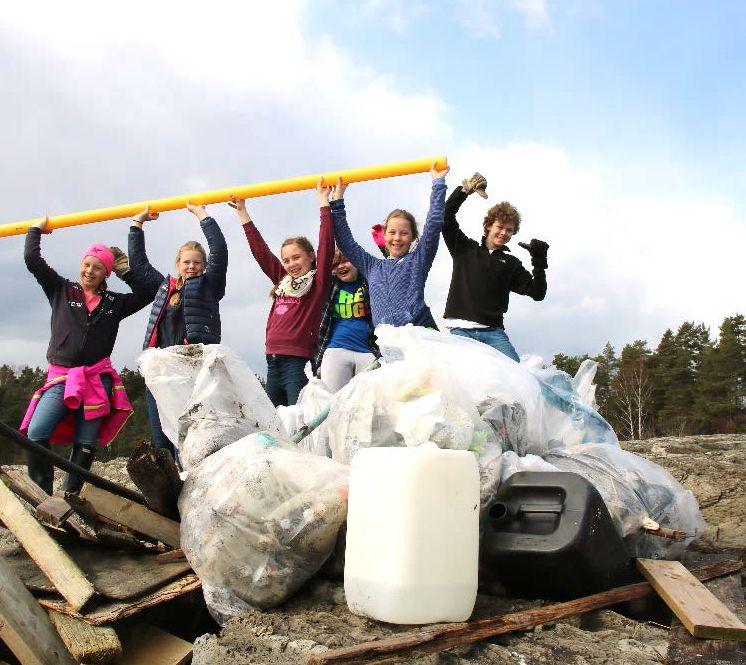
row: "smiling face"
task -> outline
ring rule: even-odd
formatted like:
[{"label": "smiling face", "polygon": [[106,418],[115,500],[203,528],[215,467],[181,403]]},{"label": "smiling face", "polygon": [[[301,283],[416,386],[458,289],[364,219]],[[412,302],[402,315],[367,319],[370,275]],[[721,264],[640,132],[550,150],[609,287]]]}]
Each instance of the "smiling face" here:
[{"label": "smiling face", "polygon": [[182,280],[201,275],[205,269],[205,263],[203,255],[199,250],[193,249],[182,249],[177,264],[177,268],[179,276]]},{"label": "smiling face", "polygon": [[91,256],[85,256],[81,262],[79,272],[79,281],[84,290],[92,293],[98,290],[106,277],[106,269],[104,265],[98,258]]},{"label": "smiling face", "polygon": [[497,218],[486,231],[485,239],[485,243],[488,249],[493,250],[499,247],[507,244],[515,233],[515,224],[511,221],[502,221]]},{"label": "smiling face", "polygon": [[406,255],[409,251],[414,240],[411,221],[401,216],[393,216],[386,223],[384,235],[386,248],[390,257],[397,258]]},{"label": "smiling face", "polygon": [[294,278],[300,277],[308,273],[312,268],[313,261],[315,260],[315,253],[306,251],[299,245],[295,243],[290,243],[285,245],[281,249],[281,258],[283,266],[288,274]]},{"label": "smiling face", "polygon": [[332,272],[338,278],[343,282],[348,283],[354,282],[358,277],[358,270],[350,261],[344,258],[339,263],[335,265]]}]

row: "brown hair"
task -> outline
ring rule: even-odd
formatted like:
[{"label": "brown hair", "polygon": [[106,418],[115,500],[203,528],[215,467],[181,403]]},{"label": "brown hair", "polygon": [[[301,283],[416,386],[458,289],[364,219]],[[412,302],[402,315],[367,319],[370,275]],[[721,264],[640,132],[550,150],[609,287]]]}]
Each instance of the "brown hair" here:
[{"label": "brown hair", "polygon": [[332,262],[332,268],[336,268],[339,264],[348,260],[347,258],[338,247],[335,246],[335,251]]},{"label": "brown hair", "polygon": [[521,218],[519,213],[516,208],[506,201],[504,201],[488,209],[483,222],[484,235],[486,235],[494,222],[499,220],[502,224],[512,222],[514,226],[513,236],[519,232]]},{"label": "brown hair", "polygon": [[410,224],[413,240],[417,240],[419,237],[419,233],[414,216],[408,211],[401,209],[394,209],[386,217],[383,224],[384,233],[388,222],[391,218],[398,217],[406,219]]},{"label": "brown hair", "polygon": [[[315,254],[315,250],[311,242],[304,236],[298,236],[294,237],[290,237],[285,239],[281,245],[281,249],[287,246],[294,244],[298,245],[301,250],[309,254]],[[275,291],[278,285],[274,285],[270,290],[269,294],[272,299],[276,297]],[[312,269],[316,269],[316,260],[314,259],[312,263]]]}]

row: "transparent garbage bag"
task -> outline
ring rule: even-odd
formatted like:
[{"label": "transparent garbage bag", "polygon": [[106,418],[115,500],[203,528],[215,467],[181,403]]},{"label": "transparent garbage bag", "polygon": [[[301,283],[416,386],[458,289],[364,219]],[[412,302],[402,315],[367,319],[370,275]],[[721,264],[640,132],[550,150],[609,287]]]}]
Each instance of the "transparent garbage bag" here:
[{"label": "transparent garbage bag", "polygon": [[[516,363],[489,346],[469,338],[409,325],[402,327],[379,325],[376,330],[377,340],[384,358],[388,361],[420,359],[424,362],[440,362],[446,367],[449,375],[460,382],[483,417],[493,425],[506,450],[512,450],[522,456],[528,453],[542,455],[552,446],[571,446],[579,443],[598,442],[612,444],[618,443],[612,428],[575,390],[570,375],[553,368],[545,371],[539,357],[531,357],[526,365]],[[586,396],[589,390],[583,381],[587,381],[588,370],[584,370],[580,383]]]},{"label": "transparent garbage bag", "polygon": [[[313,376],[307,368],[308,382],[299,394],[298,403],[304,425],[307,424],[329,406],[334,396],[327,388],[321,379]],[[299,448],[316,455],[331,457],[331,453],[329,441],[328,424],[324,421],[306,437],[300,441]]]},{"label": "transparent garbage bag", "polygon": [[509,477],[518,472],[528,471],[533,472],[554,472],[561,471],[557,467],[538,456],[529,454],[522,457],[511,451],[507,451],[501,456],[500,479],[500,483],[504,483]]},{"label": "transparent garbage bag", "polygon": [[139,359],[139,369],[156,401],[164,433],[176,446],[183,469],[188,471],[208,455],[253,432],[266,431],[279,435],[283,432],[282,422],[253,371],[225,345],[205,345],[198,344],[146,350]]},{"label": "transparent garbage bag", "polygon": [[490,425],[481,418],[468,393],[439,361],[427,362],[420,359],[386,363],[374,371],[360,373],[335,395],[327,421],[329,442],[333,459],[348,464],[360,448],[399,446],[418,446],[429,442],[442,448],[468,450],[475,452],[480,469],[484,501],[493,492],[499,478],[499,458],[502,450]]},{"label": "transparent garbage bag", "polygon": [[[671,474],[655,463],[615,446],[600,444],[585,444],[566,449],[558,448],[549,451],[543,458],[559,470],[577,473],[585,477],[599,490],[620,533],[625,540],[630,556],[671,559],[679,557],[691,541],[703,533],[705,525],[696,500],[691,491],[685,490]],[[673,540],[651,535],[641,530],[645,518],[650,518],[664,527],[685,532],[688,536],[681,540]]]},{"label": "transparent garbage bag", "polygon": [[245,437],[205,458],[188,476],[179,499],[181,518],[181,546],[191,566],[202,581],[205,599],[212,615],[220,624],[251,609],[274,607],[287,599],[317,572],[334,548],[338,531],[347,514],[347,492],[349,468],[328,458],[305,453],[289,442],[264,432],[258,432]]}]

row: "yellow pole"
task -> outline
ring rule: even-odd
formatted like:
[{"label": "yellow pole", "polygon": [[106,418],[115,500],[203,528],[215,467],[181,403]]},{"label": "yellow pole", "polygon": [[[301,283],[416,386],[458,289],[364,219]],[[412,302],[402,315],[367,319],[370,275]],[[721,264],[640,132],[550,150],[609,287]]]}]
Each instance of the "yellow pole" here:
[{"label": "yellow pole", "polygon": [[[136,216],[148,206],[153,213],[184,208],[187,203],[196,204],[212,204],[228,201],[231,195],[241,198],[251,198],[297,191],[315,188],[321,177],[328,184],[335,184],[340,176],[345,183],[357,182],[427,172],[434,163],[439,170],[447,167],[447,160],[445,156],[439,156],[401,162],[395,162],[374,166],[296,177],[283,180],[265,182],[165,198],[141,201],[134,203],[54,216],[49,217],[49,229],[55,229]],[[29,226],[41,218],[28,220],[0,225],[0,237],[24,234]]]}]

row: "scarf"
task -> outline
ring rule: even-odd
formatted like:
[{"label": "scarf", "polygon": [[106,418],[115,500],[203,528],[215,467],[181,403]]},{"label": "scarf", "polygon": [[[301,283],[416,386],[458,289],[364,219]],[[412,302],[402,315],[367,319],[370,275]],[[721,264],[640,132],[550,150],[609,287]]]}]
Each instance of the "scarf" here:
[{"label": "scarf", "polygon": [[316,270],[311,270],[303,276],[293,278],[289,273],[282,280],[275,290],[276,296],[284,297],[283,296],[299,298],[302,296],[311,288]]}]

